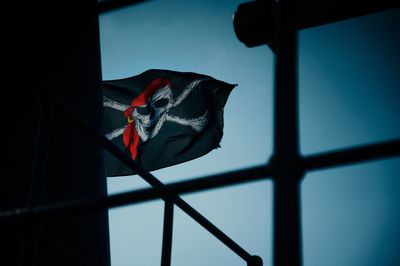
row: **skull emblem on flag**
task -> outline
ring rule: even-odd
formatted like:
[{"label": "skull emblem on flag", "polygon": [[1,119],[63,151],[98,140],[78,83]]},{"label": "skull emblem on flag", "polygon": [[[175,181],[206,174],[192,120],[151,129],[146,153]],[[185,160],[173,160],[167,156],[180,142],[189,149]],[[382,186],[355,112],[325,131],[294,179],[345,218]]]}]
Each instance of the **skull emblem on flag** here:
[{"label": "skull emblem on flag", "polygon": [[105,107],[109,107],[117,110],[122,111],[127,120],[127,125],[111,132],[106,135],[110,140],[123,134],[124,147],[131,152],[133,160],[137,158],[137,148],[139,143],[139,139],[144,142],[156,136],[159,132],[165,122],[177,123],[183,126],[188,126],[199,133],[205,126],[207,122],[208,109],[204,114],[197,118],[187,119],[169,114],[170,109],[180,104],[202,80],[196,80],[190,83],[183,91],[180,95],[174,98],[171,88],[171,82],[165,78],[157,78],[151,82],[141,94],[132,100],[131,106],[129,106],[113,101],[103,95],[103,103]]},{"label": "skull emblem on flag", "polygon": [[[136,76],[122,79],[103,81],[101,85],[103,94],[105,136],[118,147],[125,149],[134,160],[145,169],[150,171],[177,164],[191,160],[206,154],[219,146],[223,133],[223,109],[230,93],[236,85],[226,83],[206,75],[189,72],[180,72],[168,70],[150,69]],[[131,175],[135,172],[111,155],[106,153],[105,158],[107,176]]]}]

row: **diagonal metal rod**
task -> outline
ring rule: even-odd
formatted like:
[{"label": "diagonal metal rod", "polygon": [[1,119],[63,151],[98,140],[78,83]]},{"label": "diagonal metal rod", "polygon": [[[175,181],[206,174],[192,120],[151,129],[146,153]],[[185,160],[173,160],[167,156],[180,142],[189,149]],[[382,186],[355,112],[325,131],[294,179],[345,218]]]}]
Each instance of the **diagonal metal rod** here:
[{"label": "diagonal metal rod", "polygon": [[225,233],[224,233],[193,208],[187,203],[180,198],[176,198],[175,204],[183,210],[197,222],[202,225],[208,230],[218,239],[238,255],[244,260],[248,262],[253,260],[251,255],[236,243],[232,240],[227,241]]},{"label": "diagonal metal rod", "polygon": [[172,200],[167,200],[165,201],[164,210],[164,215],[163,234],[162,247],[161,266],[170,266],[171,264],[172,241],[173,235],[173,224],[174,208],[174,204]]},{"label": "diagonal metal rod", "polygon": [[[95,141],[103,146],[108,151],[133,170],[143,178],[147,182],[154,187],[160,190],[160,192],[164,195],[168,193],[166,186],[150,173],[142,168],[137,162],[132,160],[128,155],[117,147],[102,134],[101,134],[87,123],[84,122],[61,102],[57,101],[58,105],[68,119]],[[182,199],[178,196],[173,198],[175,204],[186,213],[222,242],[239,256],[246,261],[251,260],[251,255],[215,226]],[[165,196],[162,196],[163,201],[168,200]]]}]

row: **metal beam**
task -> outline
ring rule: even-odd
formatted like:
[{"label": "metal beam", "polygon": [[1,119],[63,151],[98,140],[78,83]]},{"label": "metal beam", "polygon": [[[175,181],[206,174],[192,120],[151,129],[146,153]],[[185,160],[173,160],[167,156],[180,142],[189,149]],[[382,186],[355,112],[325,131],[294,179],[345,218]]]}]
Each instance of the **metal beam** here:
[{"label": "metal beam", "polygon": [[[198,192],[211,189],[216,189],[228,186],[268,179],[274,174],[273,169],[270,165],[266,165],[214,175],[169,184],[165,185],[165,189],[149,188],[127,192],[101,198],[76,200],[38,206],[31,209],[27,208],[21,208],[0,212],[0,223],[15,222],[26,220],[52,218],[60,218],[98,210],[105,208],[110,208],[139,203],[170,196]],[[342,166],[349,164],[366,162],[372,160],[388,158],[396,156],[400,156],[400,140],[394,140],[381,143],[372,144],[356,147],[335,151],[330,151],[317,154],[304,156],[300,163],[305,171],[311,171]]]},{"label": "metal beam", "polygon": [[302,166],[305,171],[319,170],[321,169],[347,165],[347,164],[351,164],[365,162],[372,160],[380,159],[395,156],[400,156],[400,139],[384,142],[349,148],[344,149],[335,151],[325,152],[313,155],[304,156],[302,162]]},{"label": "metal beam", "polygon": [[[5,223],[16,222],[26,220],[52,218],[60,218],[98,210],[105,208],[110,208],[139,203],[170,196],[198,192],[211,189],[216,189],[228,186],[268,179],[274,174],[273,169],[270,165],[265,165],[219,174],[173,183],[165,185],[165,189],[149,188],[127,192],[101,198],[76,200],[38,206],[31,209],[27,208],[21,208],[0,212],[0,223]],[[400,156],[400,140],[394,140],[381,143],[372,144],[356,147],[335,151],[330,151],[317,154],[304,156],[300,163],[305,171],[311,171],[342,166],[349,164],[361,163],[373,160]]]},{"label": "metal beam", "polygon": [[[364,0],[327,0],[323,1],[317,0],[298,0],[298,15],[295,24],[298,30],[319,26],[335,22],[396,8],[400,7],[400,0],[362,1]],[[276,45],[276,33],[274,27],[274,18],[276,10],[275,0],[267,0],[261,1],[257,0],[243,3],[239,5],[235,13],[233,23],[236,37],[248,47],[252,47],[267,44],[275,51]]]},{"label": "metal beam", "polygon": [[275,68],[274,109],[274,148],[273,155],[271,159],[271,165],[273,169],[273,178],[274,182],[273,189],[273,233],[273,264],[276,266],[300,266],[302,262],[300,219],[300,205],[299,201],[300,193],[300,182],[303,174],[300,167],[300,161],[298,139],[298,114],[297,79],[297,37],[296,22],[297,0],[281,0],[273,3],[275,14],[276,51]]},{"label": "metal beam", "polygon": [[97,10],[99,14],[125,7],[136,4],[142,3],[150,0],[99,0],[97,4]]}]

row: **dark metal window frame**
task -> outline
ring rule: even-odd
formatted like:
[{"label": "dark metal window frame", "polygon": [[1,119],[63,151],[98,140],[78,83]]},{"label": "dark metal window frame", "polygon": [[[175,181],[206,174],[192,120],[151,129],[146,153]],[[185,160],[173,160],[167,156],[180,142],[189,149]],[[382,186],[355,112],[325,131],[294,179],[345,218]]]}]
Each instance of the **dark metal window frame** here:
[{"label": "dark metal window frame", "polygon": [[[97,211],[103,209],[138,203],[161,198],[165,201],[161,264],[166,266],[171,264],[171,259],[174,205],[176,205],[238,255],[250,266],[258,266],[264,264],[259,256],[251,255],[182,199],[179,195],[210,189],[260,180],[271,179],[274,185],[274,212],[273,217],[274,231],[273,244],[274,248],[273,255],[274,265],[302,265],[302,256],[299,197],[301,181],[305,173],[316,170],[363,162],[400,155],[400,139],[350,148],[303,156],[299,152],[298,134],[297,79],[297,31],[294,24],[294,10],[292,1],[277,1],[277,44],[275,68],[274,115],[274,150],[271,159],[264,165],[213,175],[165,185],[149,172],[144,170],[123,151],[114,146],[104,135],[84,121],[76,114],[61,102],[56,103],[66,117],[86,134],[133,170],[153,187],[105,197],[64,202],[28,208],[21,208],[0,213],[0,223],[32,222],[39,219],[55,219]],[[131,3],[140,1],[122,1],[117,1],[115,6],[99,5],[99,11],[105,11]]]}]

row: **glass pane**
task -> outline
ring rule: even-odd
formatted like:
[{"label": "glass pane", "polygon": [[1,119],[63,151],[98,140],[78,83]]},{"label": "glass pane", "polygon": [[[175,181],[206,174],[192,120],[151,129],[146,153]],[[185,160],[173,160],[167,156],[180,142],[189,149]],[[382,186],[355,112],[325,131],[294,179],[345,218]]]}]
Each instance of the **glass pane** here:
[{"label": "glass pane", "polygon": [[400,245],[400,204],[400,158],[393,158],[380,161],[316,172],[308,174],[303,182],[302,193],[304,266],[310,266],[361,265],[365,266],[386,265],[400,265],[400,257],[397,250]]},{"label": "glass pane", "polygon": [[[272,185],[271,181],[257,181],[257,182],[183,196],[185,200],[193,207],[249,253],[262,257],[265,265],[270,265],[272,261]],[[163,213],[163,203],[158,201],[148,203],[113,209],[109,211],[110,227],[111,256],[112,266],[139,265],[159,265],[161,256]],[[246,262],[185,213],[175,206],[174,213],[174,221],[172,253],[172,265],[189,265],[194,266],[199,265],[244,265]]]},{"label": "glass pane", "polygon": [[300,32],[300,55],[299,59],[300,87],[300,113],[301,149],[305,154],[372,142],[388,140],[400,137],[400,125],[399,120],[400,106],[399,102],[400,96],[400,54],[398,48],[400,44],[400,38],[398,32],[398,26],[400,22],[400,9],[397,9],[305,30]]},{"label": "glass pane", "polygon": [[162,238],[164,203],[160,201],[155,201],[149,203],[133,205],[134,206],[116,208],[109,211],[110,239],[111,261],[111,266],[154,265],[160,265]]},{"label": "glass pane", "polygon": [[[264,265],[271,265],[272,259],[272,181],[260,181],[252,183],[241,185],[194,194],[183,197],[187,202],[208,219],[240,246],[253,255],[258,255],[263,259]],[[202,227],[194,222],[184,213],[178,214],[176,214],[173,244],[173,260],[172,265],[189,265],[193,266],[214,265],[235,265],[239,266],[246,265],[245,261],[218,240]]]}]

